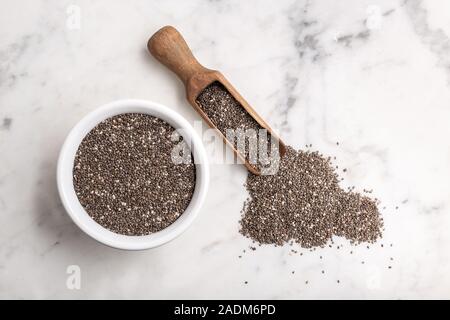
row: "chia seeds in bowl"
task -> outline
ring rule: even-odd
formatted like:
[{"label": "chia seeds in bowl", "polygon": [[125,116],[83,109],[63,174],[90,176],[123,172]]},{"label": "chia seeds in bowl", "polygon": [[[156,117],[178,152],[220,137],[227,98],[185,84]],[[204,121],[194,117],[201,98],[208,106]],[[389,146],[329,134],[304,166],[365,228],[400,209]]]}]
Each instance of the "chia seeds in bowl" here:
[{"label": "chia seeds in bowl", "polygon": [[[196,170],[192,155],[187,144],[170,124],[154,116],[140,113],[124,113],[106,119],[93,128],[82,141],[75,155],[73,174],[74,188],[79,201],[90,217],[103,227],[115,233],[131,236],[142,236],[151,234],[166,228],[177,220],[187,208],[194,194],[196,179]],[[181,148],[185,154],[182,163],[174,162],[173,154]]]}]

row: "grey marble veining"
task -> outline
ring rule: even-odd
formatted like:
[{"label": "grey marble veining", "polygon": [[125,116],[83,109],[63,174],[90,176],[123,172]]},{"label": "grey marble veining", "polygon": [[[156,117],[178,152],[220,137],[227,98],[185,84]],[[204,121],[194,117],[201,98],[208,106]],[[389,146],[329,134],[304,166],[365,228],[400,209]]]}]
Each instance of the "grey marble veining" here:
[{"label": "grey marble veining", "polygon": [[[6,0],[0,13],[0,298],[402,298],[450,298],[450,145],[450,54],[450,3],[442,1],[304,1],[126,1],[44,1]],[[336,157],[335,163],[342,169],[343,186],[371,189],[380,200],[386,229],[382,240],[368,248],[364,245],[354,247],[342,239],[334,239],[342,248],[326,248],[314,251],[297,249],[302,255],[292,253],[290,247],[276,248],[266,245],[251,251],[252,242],[238,234],[240,211],[246,196],[244,166],[211,165],[211,185],[207,200],[194,224],[181,236],[167,245],[144,252],[124,252],[105,247],[92,240],[74,225],[62,208],[56,189],[56,163],[60,147],[68,131],[81,117],[101,104],[120,98],[138,98],[152,100],[169,106],[192,122],[200,119],[185,100],[182,84],[146,52],[146,41],[151,34],[165,24],[173,24],[183,33],[198,59],[206,66],[222,71],[249,102],[282,136],[285,142],[297,148],[310,144],[325,154]],[[68,267],[74,265],[81,269],[81,288],[72,290],[67,285]]]}]

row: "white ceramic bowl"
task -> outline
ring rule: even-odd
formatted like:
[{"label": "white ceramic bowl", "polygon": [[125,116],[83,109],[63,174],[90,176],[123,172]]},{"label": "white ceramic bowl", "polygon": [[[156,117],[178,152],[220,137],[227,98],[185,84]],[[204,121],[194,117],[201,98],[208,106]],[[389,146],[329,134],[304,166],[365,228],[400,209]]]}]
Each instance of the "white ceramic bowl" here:
[{"label": "white ceramic bowl", "polygon": [[[141,100],[120,100],[99,107],[85,117],[71,130],[64,143],[59,157],[57,169],[57,185],[62,202],[67,212],[74,222],[86,233],[103,244],[120,249],[131,250],[138,250],[152,248],[168,242],[179,235],[188,228],[196,216],[205,198],[209,181],[209,168],[206,153],[201,140],[192,127],[183,117],[174,111],[162,105],[153,102]],[[190,203],[185,211],[173,224],[158,232],[144,236],[127,236],[111,232],[93,220],[84,209],[77,198],[74,188],[72,171],[76,152],[83,138],[100,122],[113,116],[125,113],[142,113],[152,115],[165,121],[177,129],[182,129],[178,131],[190,145],[196,166],[196,184],[193,196]]]}]

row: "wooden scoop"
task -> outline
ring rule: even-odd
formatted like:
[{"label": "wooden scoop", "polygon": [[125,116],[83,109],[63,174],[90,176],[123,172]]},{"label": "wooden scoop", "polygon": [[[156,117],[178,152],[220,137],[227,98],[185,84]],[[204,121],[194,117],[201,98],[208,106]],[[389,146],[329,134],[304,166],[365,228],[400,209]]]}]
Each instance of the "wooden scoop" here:
[{"label": "wooden scoop", "polygon": [[219,71],[208,69],[202,66],[195,58],[181,34],[173,26],[165,26],[156,32],[148,41],[148,49],[153,56],[177,75],[181,79],[185,86],[186,90],[187,100],[209,125],[211,127],[216,129],[226,143],[233,149],[235,153],[245,164],[248,170],[254,174],[260,175],[260,171],[245,159],[244,155],[238,152],[233,143],[227,140],[225,136],[217,128],[198,104],[196,100],[200,93],[209,85],[216,81],[222,84],[228,91],[242,106],[248,113],[252,117],[257,121],[262,128],[266,129],[268,133],[276,138],[279,142],[279,152],[281,157],[285,154],[286,150],[285,145],[266,123],[244,99]]}]

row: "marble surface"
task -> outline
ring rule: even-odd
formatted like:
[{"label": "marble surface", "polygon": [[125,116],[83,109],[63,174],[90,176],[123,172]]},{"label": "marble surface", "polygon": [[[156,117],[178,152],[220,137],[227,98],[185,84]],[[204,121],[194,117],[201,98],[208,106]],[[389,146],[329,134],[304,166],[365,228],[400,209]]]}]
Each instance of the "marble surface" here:
[{"label": "marble surface", "polygon": [[[297,299],[320,298],[450,298],[450,12],[450,1],[365,1],[224,1],[46,1],[6,0],[0,12],[0,298],[278,298]],[[255,109],[275,127],[287,143],[298,148],[310,143],[323,153],[338,157],[335,164],[348,169],[343,186],[354,185],[359,189],[371,188],[382,203],[386,229],[382,240],[368,249],[364,245],[353,247],[345,240],[335,239],[343,246],[292,254],[290,248],[258,247],[256,251],[248,250],[252,242],[238,234],[240,213],[246,194],[244,186],[246,171],[242,165],[211,165],[211,185],[206,203],[191,228],[171,243],[149,251],[125,252],[103,246],[82,233],[70,220],[61,205],[55,185],[56,160],[62,143],[70,128],[83,116],[100,105],[119,98],[141,98],[166,104],[194,123],[199,117],[186,102],[181,82],[146,52],[146,41],[151,34],[165,24],[172,24],[182,32],[200,61],[205,65],[222,71]],[[67,287],[68,266],[79,266],[81,273],[81,289]]]}]

